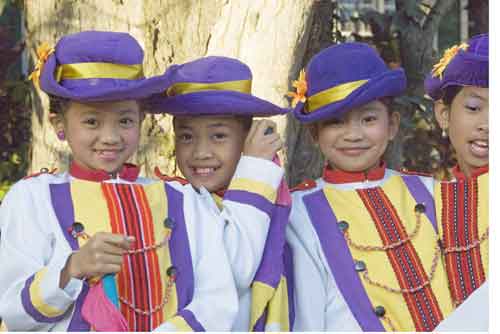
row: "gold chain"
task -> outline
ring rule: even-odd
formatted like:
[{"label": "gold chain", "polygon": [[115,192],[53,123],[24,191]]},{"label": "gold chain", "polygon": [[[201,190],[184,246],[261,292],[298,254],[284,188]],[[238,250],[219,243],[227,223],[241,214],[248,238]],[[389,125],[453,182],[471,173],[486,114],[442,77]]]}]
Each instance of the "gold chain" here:
[{"label": "gold chain", "polygon": [[122,297],[119,297],[119,300],[124,304],[130,308],[136,313],[145,316],[149,316],[163,309],[164,306],[168,303],[170,299],[170,295],[172,287],[175,281],[175,275],[173,275],[169,277],[165,291],[165,294],[161,304],[157,305],[153,309],[149,311],[143,310],[139,308],[134,304]]},{"label": "gold chain", "polygon": [[347,243],[352,247],[358,250],[365,251],[385,251],[393,249],[400,246],[405,243],[412,240],[418,233],[420,229],[421,225],[421,213],[416,213],[416,225],[414,230],[405,238],[391,244],[383,246],[365,245],[355,244],[357,243],[353,242],[349,236],[347,228],[344,232],[344,237]]},{"label": "gold chain", "polygon": [[481,243],[489,238],[489,227],[488,227],[485,232],[481,235],[481,237],[470,244],[465,246],[448,247],[443,250],[444,254],[452,253],[457,252],[463,252],[475,248],[481,244]]},{"label": "gold chain", "polygon": [[429,274],[429,278],[424,282],[416,287],[407,289],[401,288],[396,289],[384,284],[375,281],[370,278],[366,268],[363,272],[363,278],[370,284],[381,288],[389,292],[402,294],[403,293],[414,293],[421,290],[430,284],[434,276],[437,266],[441,251],[439,244],[440,243],[436,243],[435,248],[434,259],[433,257],[432,263],[431,270]]}]

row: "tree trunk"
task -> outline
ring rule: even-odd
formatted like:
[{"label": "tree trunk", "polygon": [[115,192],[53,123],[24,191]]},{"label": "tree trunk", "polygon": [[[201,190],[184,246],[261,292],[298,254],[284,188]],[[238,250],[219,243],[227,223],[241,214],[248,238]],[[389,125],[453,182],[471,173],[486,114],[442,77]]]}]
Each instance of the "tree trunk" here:
[{"label": "tree trunk", "polygon": [[[291,113],[287,118],[286,140],[287,144],[287,171],[288,183],[292,187],[306,179],[310,178],[314,179],[320,176],[322,171],[324,159],[318,147],[314,144],[309,132],[305,126],[296,120]],[[294,78],[298,77],[299,69],[305,68],[310,59],[317,53],[323,49],[332,45],[333,41],[333,25],[334,3],[329,0],[319,0],[314,3],[311,17],[312,25],[306,47],[307,51],[300,64],[300,67],[295,69],[294,74]]]},{"label": "tree trunk", "polygon": [[[122,31],[129,31],[145,48],[145,74],[150,75],[163,73],[169,65],[188,61],[207,55],[222,55],[238,58],[249,65],[254,75],[253,84],[253,94],[282,106],[288,103],[284,98],[289,82],[298,70],[297,64],[301,64],[305,49],[305,42],[311,21],[307,20],[314,0],[259,0],[215,1],[191,0],[147,0],[109,1],[85,0],[72,2],[65,0],[26,0],[26,35],[30,54],[33,58],[36,46],[44,40],[54,44],[56,40],[65,34],[88,29]],[[150,177],[156,165],[165,172],[171,173],[174,167],[172,156],[173,146],[170,116],[148,116],[145,121],[140,148],[134,160],[144,166],[142,173]],[[68,148],[56,140],[47,120],[47,100],[45,95],[36,95],[33,117],[33,153],[31,170],[35,171],[43,167],[57,167],[65,169],[69,158]],[[285,128],[283,117],[278,119],[280,133]]]}]

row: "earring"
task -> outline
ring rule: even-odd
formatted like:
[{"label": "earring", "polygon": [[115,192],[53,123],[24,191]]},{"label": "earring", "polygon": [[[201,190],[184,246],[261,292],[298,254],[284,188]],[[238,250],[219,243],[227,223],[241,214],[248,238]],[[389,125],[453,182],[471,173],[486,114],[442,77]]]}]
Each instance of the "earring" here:
[{"label": "earring", "polygon": [[447,130],[444,128],[442,130],[441,137],[444,139],[446,139],[448,136]]},{"label": "earring", "polygon": [[63,140],[65,140],[65,134],[63,130],[58,130],[56,134],[58,139],[62,141]]}]

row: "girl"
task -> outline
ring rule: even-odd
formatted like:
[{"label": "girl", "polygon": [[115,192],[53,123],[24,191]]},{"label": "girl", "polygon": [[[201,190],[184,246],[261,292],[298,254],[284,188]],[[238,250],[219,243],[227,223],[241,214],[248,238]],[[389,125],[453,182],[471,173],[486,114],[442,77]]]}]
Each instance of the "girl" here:
[{"label": "girl", "polygon": [[16,183],[8,193],[0,209],[0,224],[2,228],[2,242],[0,246],[0,314],[9,330],[68,331],[150,331],[161,325],[162,330],[228,330],[236,313],[236,293],[222,241],[222,231],[217,217],[204,208],[193,192],[174,182],[166,184],[138,177],[139,168],[126,162],[137,149],[143,115],[140,101],[163,90],[168,78],[162,76],[145,79],[142,72],[143,51],[135,39],[125,33],[88,31],[62,37],[53,50],[46,46],[39,51],[40,60],[32,77],[51,98],[52,120],[58,139],[67,140],[72,152],[72,160],[69,172],[58,174],[44,172]]},{"label": "girl", "polygon": [[[434,110],[436,118],[443,132],[443,137],[448,137],[455,151],[458,164],[452,170],[454,180],[436,183],[436,209],[440,236],[444,249],[444,256],[451,294],[455,305],[460,305],[488,279],[489,244],[488,240],[489,232],[488,202],[489,182],[488,177],[489,141],[489,127],[488,122],[489,106],[488,89],[489,83],[488,34],[472,37],[469,42],[448,49],[425,81],[426,92],[435,100]],[[478,319],[471,314],[488,313],[476,307],[460,308],[468,311],[470,319]],[[487,330],[487,323],[475,324]],[[485,298],[483,305],[487,307],[487,292]]]},{"label": "girl", "polygon": [[[167,91],[168,97],[160,98],[155,110],[174,115],[176,161],[187,182],[197,190],[227,222],[225,226],[225,245],[229,255],[239,295],[239,313],[232,327],[233,331],[291,330],[293,320],[293,313],[287,288],[290,283],[291,255],[284,239],[285,225],[288,221],[289,203],[282,200],[282,194],[276,193],[283,176],[283,170],[271,161],[283,144],[275,130],[275,124],[267,120],[252,121],[252,116],[267,116],[283,114],[286,110],[251,95],[251,70],[239,60],[223,57],[205,57],[170,69],[170,77],[172,84]],[[211,197],[215,199],[217,207]]]},{"label": "girl", "polygon": [[389,110],[389,100],[405,91],[406,79],[402,69],[390,70],[372,47],[362,43],[346,43],[327,48],[312,58],[305,73],[305,80],[294,83],[298,90],[294,114],[299,121],[310,124],[311,133],[327,160],[321,179],[304,183],[292,195],[291,223],[286,233],[293,251],[296,301],[296,330],[431,331],[452,309],[435,227],[431,179],[413,175],[405,175],[386,168],[382,158],[389,141],[396,135],[399,125],[399,114]]}]

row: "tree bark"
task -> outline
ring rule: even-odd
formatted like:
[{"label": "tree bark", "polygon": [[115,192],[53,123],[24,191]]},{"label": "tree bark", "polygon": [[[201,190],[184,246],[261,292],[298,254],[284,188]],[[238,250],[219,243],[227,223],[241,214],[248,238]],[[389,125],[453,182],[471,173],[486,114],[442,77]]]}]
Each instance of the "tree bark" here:
[{"label": "tree bark", "polygon": [[[169,65],[188,61],[207,55],[220,55],[236,57],[249,65],[253,73],[253,94],[282,106],[288,103],[284,98],[290,79],[294,78],[305,51],[305,41],[310,29],[310,16],[313,0],[296,0],[292,2],[285,0],[216,0],[212,1],[194,0],[131,0],[111,1],[83,0],[79,1],[57,0],[26,0],[26,38],[30,56],[34,59],[36,46],[44,41],[54,44],[62,35],[87,29],[121,31],[129,31],[145,48],[145,74],[150,75],[163,73]],[[168,174],[174,169],[171,117],[162,115],[158,116],[148,116],[144,123],[140,148],[133,160],[143,166],[142,174],[152,176],[155,165]],[[68,147],[57,140],[48,122],[47,99],[45,95],[35,91],[33,119],[33,148],[31,170],[35,171],[43,167],[65,169],[69,160]],[[283,132],[285,126],[283,118],[278,118],[279,131]]]},{"label": "tree bark", "polygon": [[[324,159],[319,149],[314,143],[306,127],[295,119],[294,115],[290,114],[287,117],[286,139],[287,145],[287,176],[289,185],[292,187],[307,179],[314,179],[320,176],[322,171]],[[298,78],[299,69],[305,68],[310,59],[317,53],[323,49],[333,44],[333,23],[334,3],[329,0],[319,0],[314,3],[310,18],[312,25],[308,40],[306,46],[306,53],[302,60],[299,67],[294,70],[294,78]]]}]

